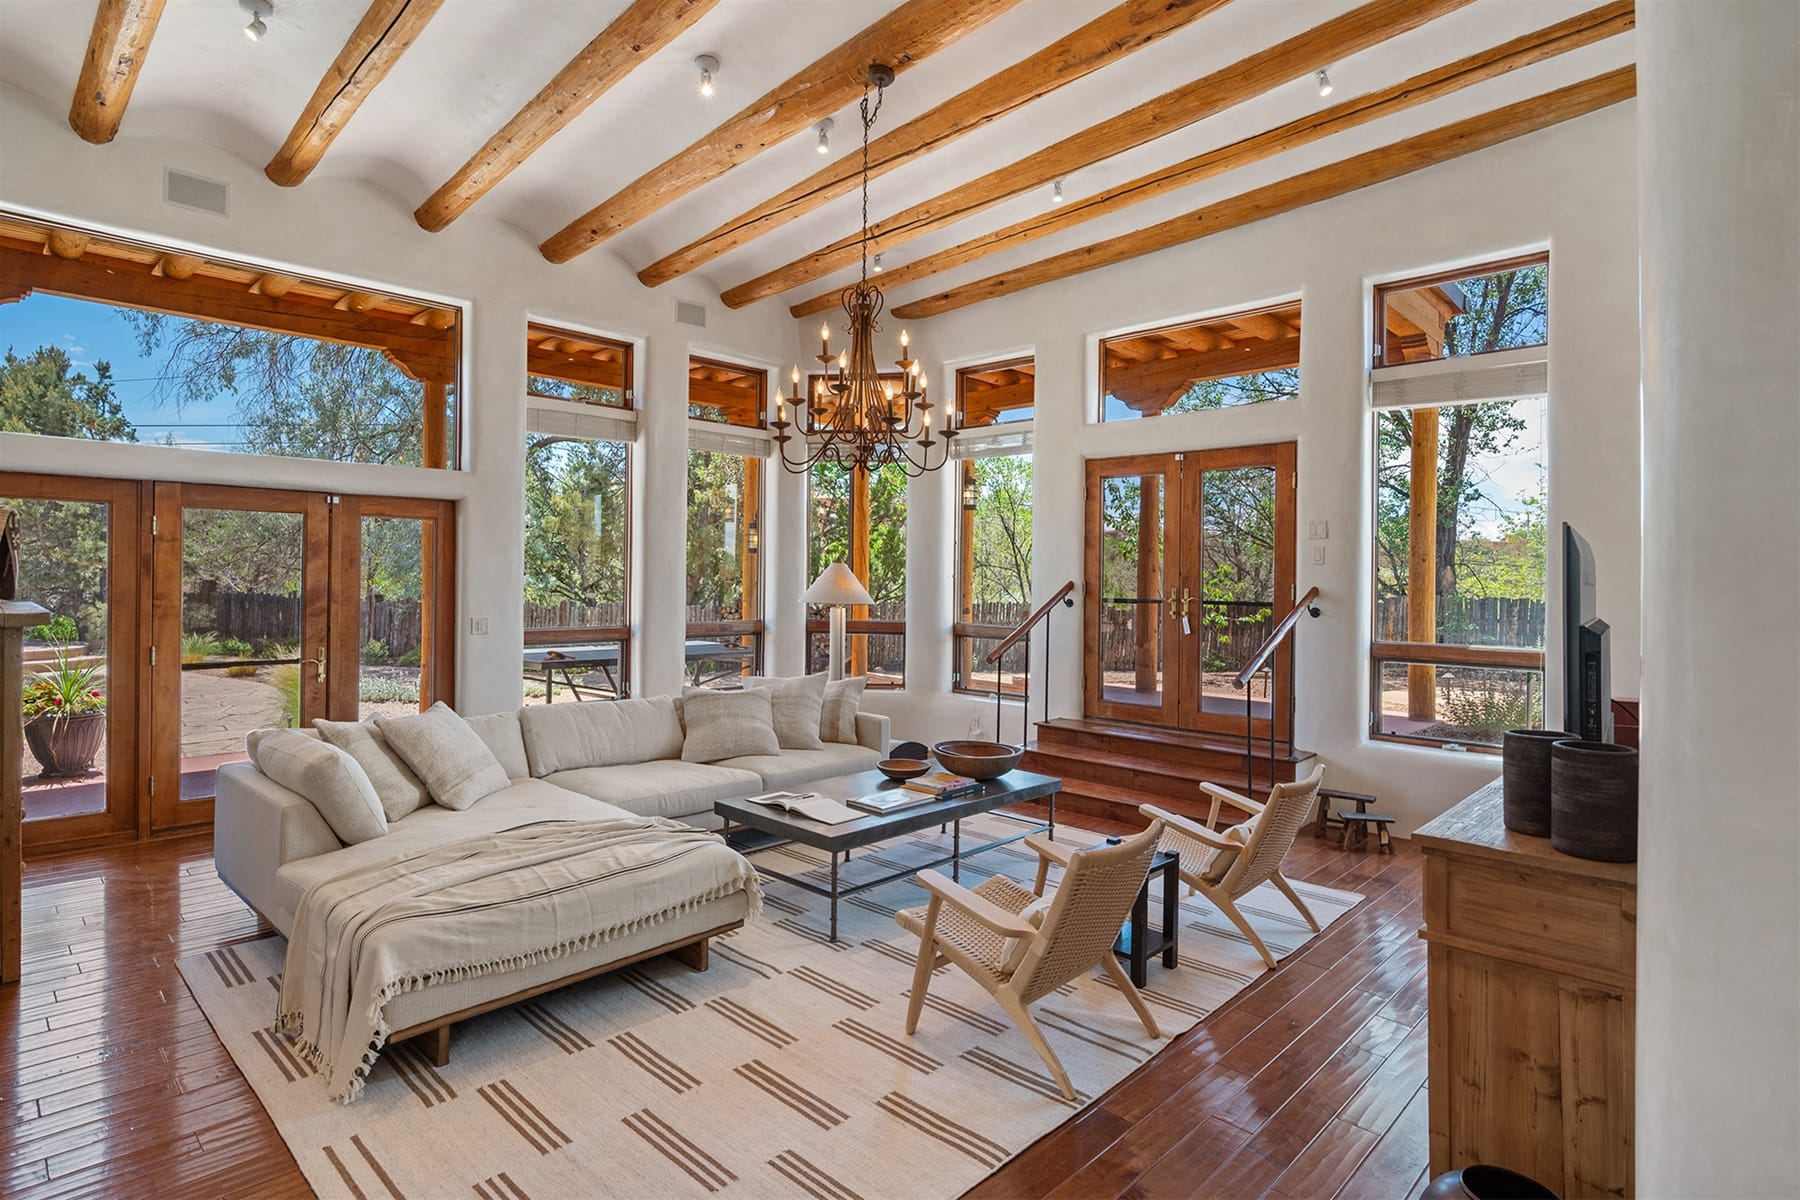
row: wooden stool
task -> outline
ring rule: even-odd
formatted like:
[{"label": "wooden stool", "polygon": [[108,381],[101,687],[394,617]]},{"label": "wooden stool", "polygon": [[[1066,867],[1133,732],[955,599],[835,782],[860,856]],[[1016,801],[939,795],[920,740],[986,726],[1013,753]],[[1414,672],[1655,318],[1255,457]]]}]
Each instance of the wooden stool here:
[{"label": "wooden stool", "polygon": [[1377,833],[1378,852],[1393,854],[1389,827],[1395,819],[1387,815],[1364,812],[1352,814],[1344,814],[1337,819],[1344,825],[1342,848],[1348,849],[1353,838],[1359,846],[1366,844],[1369,829],[1373,827]]},{"label": "wooden stool", "polygon": [[1333,824],[1342,824],[1342,817],[1331,813],[1331,801],[1335,799],[1354,803],[1358,814],[1366,813],[1370,804],[1376,802],[1376,796],[1339,790],[1321,788],[1318,795],[1314,837],[1324,838]]}]

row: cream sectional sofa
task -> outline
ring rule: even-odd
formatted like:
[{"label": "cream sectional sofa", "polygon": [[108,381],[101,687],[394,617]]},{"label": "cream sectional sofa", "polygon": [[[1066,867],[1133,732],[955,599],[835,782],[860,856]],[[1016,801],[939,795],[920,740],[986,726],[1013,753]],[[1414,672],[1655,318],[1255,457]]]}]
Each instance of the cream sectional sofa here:
[{"label": "cream sectional sofa", "polygon": [[[718,828],[713,803],[872,767],[887,752],[888,718],[860,712],[856,718],[857,744],[826,742],[823,748],[699,763],[681,760],[683,732],[678,701],[660,698],[538,706],[468,720],[507,772],[510,785],[459,812],[430,803],[390,823],[386,835],[345,846],[309,800],[271,780],[249,761],[219,768],[214,822],[215,862],[221,879],[272,926],[290,936],[301,897],[310,885],[352,868],[397,860],[447,842],[544,820],[594,820],[631,814],[672,818],[704,828]],[[659,952],[690,946],[689,961],[704,967],[704,937],[736,925],[748,916],[746,894],[737,893],[690,908],[683,915],[591,949],[520,971],[484,975],[402,994],[388,1008],[395,1039],[448,1028],[447,1022],[561,980],[570,981]]]}]

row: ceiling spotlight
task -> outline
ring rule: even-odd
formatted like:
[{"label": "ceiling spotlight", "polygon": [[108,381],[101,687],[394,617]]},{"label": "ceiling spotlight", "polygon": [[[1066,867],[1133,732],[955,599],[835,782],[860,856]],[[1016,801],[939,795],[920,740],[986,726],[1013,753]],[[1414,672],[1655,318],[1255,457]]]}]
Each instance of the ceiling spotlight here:
[{"label": "ceiling spotlight", "polygon": [[714,77],[720,66],[718,58],[710,54],[703,54],[693,60],[699,74],[699,92],[702,97],[710,98],[715,94]]},{"label": "ceiling spotlight", "polygon": [[872,273],[880,273],[884,270],[881,253],[876,253],[872,259],[871,267]]},{"label": "ceiling spotlight", "polygon": [[1333,92],[1333,86],[1325,69],[1321,69],[1316,72],[1316,78],[1318,86],[1318,93],[1320,97],[1327,97]]},{"label": "ceiling spotlight", "polygon": [[1052,203],[1058,205],[1064,204],[1065,200],[1062,180],[1058,179],[1053,183]]},{"label": "ceiling spotlight", "polygon": [[835,124],[832,118],[826,118],[814,125],[818,135],[816,148],[818,153],[822,155],[829,153],[829,133]]},{"label": "ceiling spotlight", "polygon": [[239,5],[242,10],[250,14],[251,19],[244,29],[245,36],[254,42],[260,41],[268,30],[264,18],[272,16],[274,11],[272,0],[239,0]]}]

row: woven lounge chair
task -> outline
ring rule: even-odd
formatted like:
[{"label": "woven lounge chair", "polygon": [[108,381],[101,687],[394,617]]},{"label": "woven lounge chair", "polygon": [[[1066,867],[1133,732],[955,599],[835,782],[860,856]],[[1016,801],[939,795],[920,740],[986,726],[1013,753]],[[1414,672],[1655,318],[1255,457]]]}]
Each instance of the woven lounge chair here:
[{"label": "woven lounge chair", "polygon": [[[1113,944],[1144,882],[1163,830],[1160,821],[1121,843],[1075,850],[1033,835],[1025,842],[1040,855],[1037,879],[1032,891],[998,874],[970,890],[929,869],[916,878],[930,894],[928,906],[897,912],[896,922],[921,938],[905,1030],[915,1034],[933,970],[949,961],[956,964],[995,997],[1046,1064],[1066,1100],[1077,1095],[1064,1068],[1029,1013],[1029,1004],[1100,965],[1123,993],[1151,1037],[1160,1036],[1153,1017],[1113,953]],[[1043,897],[1050,864],[1062,865],[1065,874],[1052,898]]]},{"label": "woven lounge chair", "polygon": [[[1264,805],[1208,782],[1199,785],[1213,799],[1205,826],[1152,805],[1142,805],[1139,812],[1164,826],[1161,849],[1177,854],[1181,879],[1220,910],[1241,930],[1271,970],[1277,963],[1261,938],[1240,912],[1234,902],[1267,880],[1274,883],[1316,933],[1321,926],[1279,869],[1300,828],[1311,822],[1325,768],[1321,763],[1306,779],[1275,785]],[[1221,833],[1217,827],[1222,801],[1250,812],[1252,818]]]}]

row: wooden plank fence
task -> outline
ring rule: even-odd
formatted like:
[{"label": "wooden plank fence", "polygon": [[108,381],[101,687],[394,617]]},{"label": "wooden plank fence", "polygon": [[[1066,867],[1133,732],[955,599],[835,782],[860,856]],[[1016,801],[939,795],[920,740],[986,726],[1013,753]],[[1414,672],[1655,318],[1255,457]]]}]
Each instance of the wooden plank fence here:
[{"label": "wooden plank fence", "polygon": [[[1437,638],[1421,638],[1451,644],[1527,647],[1543,647],[1546,629],[1546,604],[1542,599],[1456,596],[1439,606]],[[1405,597],[1383,597],[1377,605],[1376,639],[1383,641],[1408,641],[1407,603]]]}]

